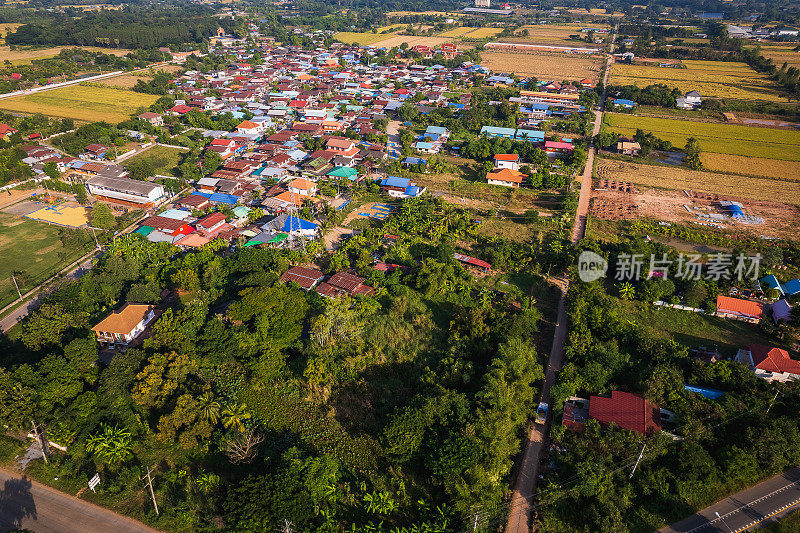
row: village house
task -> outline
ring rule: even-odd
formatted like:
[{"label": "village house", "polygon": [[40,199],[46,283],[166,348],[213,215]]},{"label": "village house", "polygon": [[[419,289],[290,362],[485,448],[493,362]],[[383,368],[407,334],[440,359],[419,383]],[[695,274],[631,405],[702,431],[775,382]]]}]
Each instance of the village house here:
[{"label": "village house", "polygon": [[755,301],[739,299],[721,295],[717,297],[717,305],[716,316],[740,320],[751,323],[758,323],[761,319],[763,315],[763,304]]},{"label": "village house", "polygon": [[617,143],[617,152],[624,155],[634,156],[638,156],[641,150],[640,144],[632,139],[628,138],[621,137]]},{"label": "village house", "polygon": [[302,266],[294,266],[287,271],[281,276],[280,281],[284,283],[292,282],[296,283],[305,290],[311,290],[324,278],[324,274],[319,269]]},{"label": "village house", "polygon": [[504,169],[519,170],[519,154],[496,154],[494,157],[494,169]]},{"label": "village house", "polygon": [[769,382],[777,381],[782,382],[791,381],[800,379],[800,361],[791,359],[788,352],[779,348],[752,344],[737,351],[736,361],[746,364],[757,376]]},{"label": "village house", "polygon": [[123,307],[112,313],[92,328],[99,342],[110,345],[129,345],[140,335],[144,332],[145,328],[155,319],[157,314],[154,306],[150,305],[126,303]]},{"label": "village house", "polygon": [[163,123],[163,118],[161,114],[150,112],[141,113],[137,118],[142,121],[147,122],[155,126],[163,126],[164,122]]},{"label": "village house", "polygon": [[594,419],[604,426],[612,425],[638,433],[643,436],[649,436],[661,430],[662,421],[671,419],[673,414],[661,408],[639,395],[622,391],[614,390],[610,396],[592,396],[588,399],[576,397],[571,397],[565,402],[562,423],[567,429],[578,431],[582,430],[587,419]]},{"label": "village house", "polygon": [[366,284],[364,279],[348,272],[338,272],[325,282],[320,283],[316,288],[316,292],[323,296],[335,298],[343,296],[370,295],[374,294],[374,288]]}]

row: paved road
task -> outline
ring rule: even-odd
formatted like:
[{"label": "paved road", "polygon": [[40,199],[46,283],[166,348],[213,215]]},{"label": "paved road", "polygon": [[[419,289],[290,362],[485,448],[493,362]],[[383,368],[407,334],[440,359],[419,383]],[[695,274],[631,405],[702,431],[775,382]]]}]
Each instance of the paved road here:
[{"label": "paved road", "polygon": [[143,524],[40,484],[16,473],[0,469],[0,533],[6,533],[18,528],[25,528],[40,533],[157,533],[157,531]]},{"label": "paved road", "polygon": [[659,533],[736,533],[754,530],[774,522],[791,512],[800,509],[800,468],[795,468],[781,474],[723,500],[679,522],[660,530]]}]

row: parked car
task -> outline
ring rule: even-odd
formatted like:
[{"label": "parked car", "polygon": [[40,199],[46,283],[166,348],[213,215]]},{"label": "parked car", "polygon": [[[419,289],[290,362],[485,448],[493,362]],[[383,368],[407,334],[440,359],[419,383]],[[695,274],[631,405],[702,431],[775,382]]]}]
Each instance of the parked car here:
[{"label": "parked car", "polygon": [[549,405],[541,401],[538,405],[535,421],[538,424],[544,424],[546,421],[548,415]]}]

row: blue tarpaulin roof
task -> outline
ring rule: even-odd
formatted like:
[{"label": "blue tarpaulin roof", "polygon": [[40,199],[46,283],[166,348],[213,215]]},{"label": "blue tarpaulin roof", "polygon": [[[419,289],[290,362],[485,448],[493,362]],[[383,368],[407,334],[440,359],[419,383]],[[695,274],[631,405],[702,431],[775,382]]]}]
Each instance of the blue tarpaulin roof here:
[{"label": "blue tarpaulin roof", "polygon": [[383,180],[381,184],[384,186],[389,186],[394,187],[405,188],[410,185],[410,179],[394,176],[390,176]]},{"label": "blue tarpaulin roof", "polygon": [[282,231],[287,232],[302,230],[310,230],[317,229],[318,225],[300,218],[291,216],[286,218]]},{"label": "blue tarpaulin roof", "polygon": [[214,193],[210,195],[209,200],[212,202],[229,204],[230,205],[235,205],[240,200],[239,196],[221,193]]},{"label": "blue tarpaulin roof", "polygon": [[725,393],[718,390],[705,387],[686,385],[685,383],[685,389],[692,392],[697,393],[709,399],[715,400],[721,397]]},{"label": "blue tarpaulin roof", "polygon": [[791,296],[795,294],[800,293],[800,279],[794,279],[787,282],[784,286],[784,290],[785,294]]}]

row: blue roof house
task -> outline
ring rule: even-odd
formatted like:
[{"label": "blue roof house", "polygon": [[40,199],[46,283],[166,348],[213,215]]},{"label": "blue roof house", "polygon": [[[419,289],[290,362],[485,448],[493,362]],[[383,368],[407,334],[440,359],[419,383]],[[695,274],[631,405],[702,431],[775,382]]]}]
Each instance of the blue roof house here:
[{"label": "blue roof house", "polygon": [[424,193],[426,189],[419,187],[409,179],[395,176],[390,176],[381,181],[381,188],[391,196],[398,198],[409,198],[416,197]]},{"label": "blue roof house", "polygon": [[784,290],[777,278],[771,274],[764,277],[759,280],[760,282],[765,284],[771,289],[777,290],[782,294],[784,294]]},{"label": "blue roof house", "polygon": [[480,132],[481,135],[486,135],[490,137],[505,137],[510,139],[514,138],[516,132],[516,128],[509,128],[489,126],[483,126]]},{"label": "blue roof house", "polygon": [[635,102],[631,100],[623,99],[619,99],[619,98],[613,100],[613,105],[616,107],[632,108],[636,106],[636,102]]},{"label": "blue roof house", "polygon": [[800,293],[800,279],[797,278],[787,282],[784,286],[784,293],[788,296],[793,296]]}]

